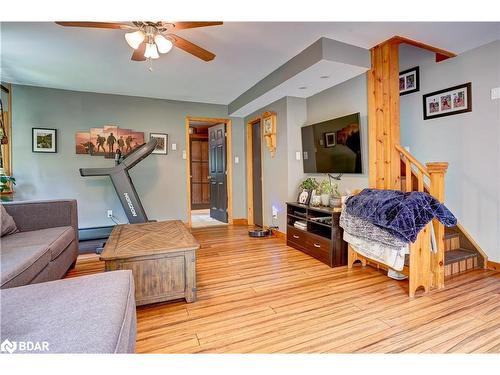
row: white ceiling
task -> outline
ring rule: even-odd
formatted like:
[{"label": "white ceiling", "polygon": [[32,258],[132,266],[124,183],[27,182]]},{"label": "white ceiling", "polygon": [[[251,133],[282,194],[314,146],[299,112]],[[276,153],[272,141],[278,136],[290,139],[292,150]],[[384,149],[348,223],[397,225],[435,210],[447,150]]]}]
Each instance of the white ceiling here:
[{"label": "white ceiling", "polygon": [[356,23],[272,22],[268,23],[232,22],[220,26],[178,31],[179,35],[215,53],[217,57],[214,61],[206,63],[176,48],[152,63],[153,72],[148,72],[148,63],[130,62],[131,50],[124,40],[123,31],[73,28],[64,28],[52,23],[1,23],[1,80],[9,82],[65,89],[221,104],[227,104],[257,82],[321,37],[326,37],[361,47],[368,48],[395,35],[401,35],[458,53],[466,51],[500,38],[500,23]]}]

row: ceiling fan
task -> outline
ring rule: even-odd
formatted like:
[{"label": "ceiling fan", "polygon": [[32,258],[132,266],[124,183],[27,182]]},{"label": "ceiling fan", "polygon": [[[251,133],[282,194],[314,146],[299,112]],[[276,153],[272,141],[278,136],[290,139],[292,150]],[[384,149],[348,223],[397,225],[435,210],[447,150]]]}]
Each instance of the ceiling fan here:
[{"label": "ceiling fan", "polygon": [[117,29],[129,31],[125,35],[125,39],[129,45],[134,49],[131,60],[136,61],[145,61],[149,59],[157,59],[160,57],[159,53],[163,54],[167,53],[175,46],[207,62],[214,59],[216,55],[199,46],[180,37],[172,32],[178,30],[210,26],[222,25],[224,22],[151,22],[135,21],[130,24],[124,23],[98,22],[56,22],[59,26],[74,27],[101,28],[106,29]]}]

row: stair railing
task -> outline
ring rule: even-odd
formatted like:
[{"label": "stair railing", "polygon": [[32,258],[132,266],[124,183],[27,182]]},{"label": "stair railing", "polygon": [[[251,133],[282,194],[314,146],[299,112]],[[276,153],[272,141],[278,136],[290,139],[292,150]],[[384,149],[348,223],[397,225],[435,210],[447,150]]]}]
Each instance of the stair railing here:
[{"label": "stair railing", "polygon": [[[419,233],[416,242],[411,244],[410,255],[410,290],[410,297],[421,285],[427,291],[432,287],[440,289],[444,287],[444,251],[445,247],[444,238],[444,225],[440,223],[436,218]],[[396,144],[395,147],[400,156],[400,161],[404,163],[406,176],[403,187],[402,178],[400,189],[408,192],[412,191],[427,192],[441,202],[444,202],[444,180],[446,171],[448,167],[448,163],[444,162],[436,162],[428,163],[424,166],[412,155],[400,145]],[[432,225],[434,230],[436,241],[436,247],[435,252],[431,252],[431,229],[430,225]]]}]

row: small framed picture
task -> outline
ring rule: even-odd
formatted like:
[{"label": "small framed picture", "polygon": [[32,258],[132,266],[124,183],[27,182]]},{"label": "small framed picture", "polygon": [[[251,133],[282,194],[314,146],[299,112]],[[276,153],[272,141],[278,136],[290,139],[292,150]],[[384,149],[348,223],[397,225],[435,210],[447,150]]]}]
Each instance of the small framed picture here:
[{"label": "small framed picture", "polygon": [[325,147],[327,147],[327,148],[336,146],[336,132],[327,132],[329,133],[324,133],[325,143]]},{"label": "small framed picture", "polygon": [[400,72],[399,77],[399,88],[400,96],[420,91],[419,90],[419,67],[417,66],[404,71]]},{"label": "small framed picture", "polygon": [[157,139],[157,144],[155,148],[152,153],[155,154],[160,154],[167,155],[168,153],[168,134],[160,133],[150,133],[150,140],[154,138]]},{"label": "small framed picture", "polygon": [[297,200],[298,203],[306,205],[310,205],[309,204],[311,198],[312,190],[308,189],[302,189],[301,193],[300,191]]},{"label": "small framed picture", "polygon": [[32,152],[45,153],[57,153],[57,129],[37,128],[32,128]]},{"label": "small framed picture", "polygon": [[472,112],[471,82],[463,84],[423,95],[423,114],[424,120],[457,114],[468,112]]}]

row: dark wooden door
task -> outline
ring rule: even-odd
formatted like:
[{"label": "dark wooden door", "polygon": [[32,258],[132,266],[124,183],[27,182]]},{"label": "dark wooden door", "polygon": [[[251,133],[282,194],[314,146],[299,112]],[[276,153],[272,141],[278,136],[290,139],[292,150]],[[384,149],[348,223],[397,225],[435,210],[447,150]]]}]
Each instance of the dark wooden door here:
[{"label": "dark wooden door", "polygon": [[252,183],[253,193],[253,214],[254,224],[263,227],[262,193],[262,180],[261,143],[261,123],[259,122],[252,125],[252,171],[253,179]]},{"label": "dark wooden door", "polygon": [[220,124],[209,128],[209,161],[210,187],[210,216],[215,219],[227,223],[228,219],[227,214],[227,193],[226,158],[226,143],[225,124]]},{"label": "dark wooden door", "polygon": [[208,162],[209,158],[208,139],[197,139],[199,140],[191,139],[191,205],[192,209],[206,209],[210,208],[210,185],[208,169],[209,170]]}]

